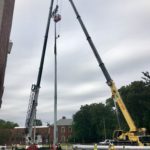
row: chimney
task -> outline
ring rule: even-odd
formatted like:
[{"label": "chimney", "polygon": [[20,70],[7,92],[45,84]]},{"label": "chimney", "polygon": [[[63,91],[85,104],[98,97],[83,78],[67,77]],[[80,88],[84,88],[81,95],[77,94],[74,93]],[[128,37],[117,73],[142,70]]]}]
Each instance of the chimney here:
[{"label": "chimney", "polygon": [[62,119],[66,119],[65,115],[64,117],[63,115]]}]

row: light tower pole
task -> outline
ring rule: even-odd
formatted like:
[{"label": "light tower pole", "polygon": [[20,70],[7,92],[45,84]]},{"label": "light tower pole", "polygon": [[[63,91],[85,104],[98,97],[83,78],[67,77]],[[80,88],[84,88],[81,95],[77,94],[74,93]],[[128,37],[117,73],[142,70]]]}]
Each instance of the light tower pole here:
[{"label": "light tower pole", "polygon": [[56,7],[53,12],[54,24],[55,25],[54,28],[55,26],[54,33],[54,39],[55,37],[54,42],[54,53],[55,57],[54,60],[55,58],[54,62],[55,60],[54,65],[54,70],[55,68],[54,73],[55,73],[54,78],[55,78],[54,81],[55,82],[54,87],[54,143],[53,141],[54,146],[55,146],[58,140],[57,124],[57,37],[58,39],[59,35],[57,35],[57,21],[58,23],[61,19],[61,16],[57,13],[58,11],[58,5],[56,5]]}]

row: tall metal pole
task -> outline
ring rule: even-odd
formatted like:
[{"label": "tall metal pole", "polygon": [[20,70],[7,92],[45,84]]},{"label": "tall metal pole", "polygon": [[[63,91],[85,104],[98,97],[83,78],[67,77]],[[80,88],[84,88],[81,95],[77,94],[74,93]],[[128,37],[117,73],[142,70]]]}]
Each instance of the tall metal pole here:
[{"label": "tall metal pole", "polygon": [[54,80],[55,80],[54,83],[55,81],[54,88],[54,143],[53,141],[54,147],[58,141],[56,140],[58,140],[57,125],[57,38],[60,36],[57,36],[57,22],[61,20],[61,17],[58,13],[57,15],[58,9],[58,5],[56,5],[56,7],[54,11],[53,10],[54,24],[55,22],[54,29],[55,27],[54,32],[54,39],[55,37],[54,42],[54,49],[55,61],[54,65],[55,65],[54,67],[55,71],[54,69],[55,74],[54,77],[55,75]]},{"label": "tall metal pole", "polygon": [[54,95],[54,145],[56,145],[57,141],[57,123],[56,125],[57,119],[57,40],[56,25],[56,21],[55,24],[55,42],[54,49],[55,61],[55,65],[54,63],[55,67],[54,65],[55,69],[55,80],[54,78],[55,82],[55,84],[54,87],[55,85],[54,90],[55,88]]},{"label": "tall metal pole", "polygon": [[104,130],[104,135],[106,140],[106,129],[105,122],[105,118],[103,117]]}]

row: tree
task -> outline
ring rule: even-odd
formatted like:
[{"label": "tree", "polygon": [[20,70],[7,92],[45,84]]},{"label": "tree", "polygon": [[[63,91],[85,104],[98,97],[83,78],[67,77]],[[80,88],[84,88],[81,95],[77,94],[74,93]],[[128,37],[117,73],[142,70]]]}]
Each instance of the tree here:
[{"label": "tree", "polygon": [[0,129],[11,129],[15,127],[20,126],[18,124],[13,122],[7,121],[0,119]]},{"label": "tree", "polygon": [[105,106],[104,104],[100,103],[98,104],[93,104],[89,105],[81,106],[80,110],[73,116],[73,128],[75,135],[76,140],[84,142],[97,142],[105,138],[105,135],[106,133],[108,138],[112,137],[112,133],[115,128],[116,124],[114,116],[114,112],[112,108],[111,110],[111,107]]},{"label": "tree", "polygon": [[42,121],[40,119],[36,119],[35,121],[34,119],[34,125],[38,126],[42,126]]},{"label": "tree", "polygon": [[[114,129],[118,129],[118,128],[115,110],[114,106],[114,102],[112,98],[110,98],[106,100],[106,105],[102,104],[103,103],[81,106],[80,110],[74,114],[73,118],[73,122],[74,138],[80,142],[95,142],[99,141],[105,137],[105,133],[107,133],[107,138],[108,138],[112,137]],[[128,111],[136,125],[138,129],[139,128],[145,127],[146,128],[150,131],[150,124],[149,120],[150,108],[150,76],[148,72],[146,72],[142,78],[145,81],[135,81],[128,85],[124,86],[122,86],[119,90],[119,92],[125,104]],[[121,112],[119,108],[119,118],[121,126],[121,129],[125,130],[129,130],[129,128],[126,121]],[[105,127],[106,132],[104,132],[104,125]]]},{"label": "tree", "polygon": [[144,77],[141,78],[145,81],[146,85],[150,86],[150,76],[149,72],[142,72],[144,76]]},{"label": "tree", "polygon": [[0,145],[2,145],[6,144],[6,141],[10,141],[9,140],[12,134],[10,129],[0,129]]},{"label": "tree", "polygon": [[134,81],[136,82],[132,82],[129,86],[123,87],[120,90],[122,96],[127,107],[129,112],[130,112],[133,119],[134,120],[137,127],[145,127],[150,128],[149,118],[150,110],[150,92],[150,87],[145,85],[148,84],[142,81]]},{"label": "tree", "polygon": [[[129,112],[135,123],[138,128],[143,127],[147,127],[145,128],[150,129],[149,115],[150,113],[150,86],[147,86],[147,79],[145,82],[141,81],[135,81],[130,84],[126,86],[121,87],[119,90],[119,91],[124,102]],[[126,122],[123,117],[121,111],[120,113],[120,117],[122,129],[127,129],[128,127]],[[106,102],[106,104],[112,107],[114,107],[112,99],[108,99]]]},{"label": "tree", "polygon": [[7,121],[0,119],[0,145],[6,144],[4,143],[9,140],[12,134],[11,132],[11,128],[12,130],[13,128],[18,126],[18,124],[13,122]]}]

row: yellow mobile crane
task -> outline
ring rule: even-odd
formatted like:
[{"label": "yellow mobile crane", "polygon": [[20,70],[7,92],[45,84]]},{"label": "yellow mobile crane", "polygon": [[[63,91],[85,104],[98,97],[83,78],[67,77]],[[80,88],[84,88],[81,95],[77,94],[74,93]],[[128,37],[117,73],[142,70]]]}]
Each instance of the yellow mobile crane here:
[{"label": "yellow mobile crane", "polygon": [[72,0],[69,0],[74,11],[81,26],[92,50],[104,75],[107,81],[107,83],[111,90],[113,99],[114,99],[115,103],[117,103],[129,127],[129,131],[116,130],[114,133],[114,138],[115,144],[131,144],[143,146],[146,145],[150,145],[150,135],[146,135],[146,130],[147,129],[143,128],[138,129],[135,125],[135,124],[128,111],[122,99],[114,82],[111,78],[99,54],[84,24],[74,4]]}]

